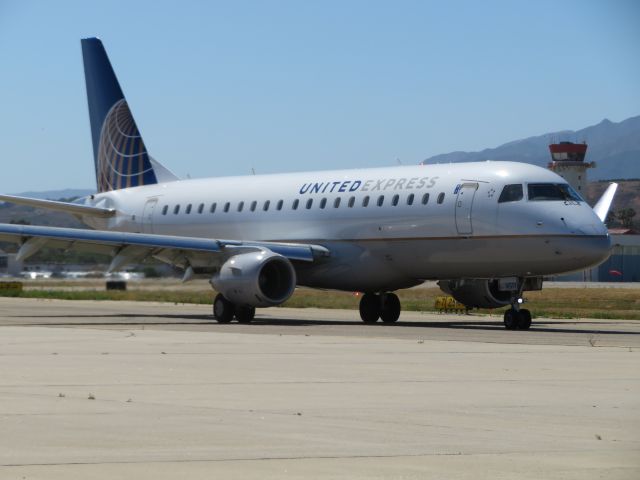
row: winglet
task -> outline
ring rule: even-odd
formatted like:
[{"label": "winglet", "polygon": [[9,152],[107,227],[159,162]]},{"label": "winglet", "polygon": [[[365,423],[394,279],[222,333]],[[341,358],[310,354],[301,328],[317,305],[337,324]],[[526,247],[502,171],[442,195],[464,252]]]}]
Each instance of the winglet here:
[{"label": "winglet", "polygon": [[604,223],[608,214],[616,192],[618,185],[617,183],[611,183],[604,193],[593,208],[594,211],[601,221]]}]

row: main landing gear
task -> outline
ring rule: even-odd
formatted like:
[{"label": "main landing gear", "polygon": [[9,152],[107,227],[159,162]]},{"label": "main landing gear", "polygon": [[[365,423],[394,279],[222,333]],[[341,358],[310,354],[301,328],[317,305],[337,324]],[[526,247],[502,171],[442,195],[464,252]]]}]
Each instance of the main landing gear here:
[{"label": "main landing gear", "polygon": [[224,297],[222,294],[218,294],[215,298],[213,304],[213,314],[218,323],[230,323],[234,318],[240,323],[250,323],[253,319],[255,315],[255,308],[246,306],[235,305]]},{"label": "main landing gear", "polygon": [[397,321],[400,315],[401,307],[398,297],[393,293],[384,293],[380,294],[366,293],[361,297],[359,308],[361,318],[364,323],[371,324],[375,323],[380,319],[385,323],[393,323]]}]

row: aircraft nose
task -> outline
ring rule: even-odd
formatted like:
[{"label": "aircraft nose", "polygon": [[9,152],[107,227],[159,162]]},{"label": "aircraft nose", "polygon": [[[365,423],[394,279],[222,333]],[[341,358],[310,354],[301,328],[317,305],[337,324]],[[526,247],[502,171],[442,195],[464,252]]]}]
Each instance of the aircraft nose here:
[{"label": "aircraft nose", "polygon": [[571,252],[570,254],[575,260],[586,268],[600,264],[609,257],[611,250],[611,238],[607,235],[599,235],[595,236],[589,236],[577,237],[578,239],[571,248]]}]

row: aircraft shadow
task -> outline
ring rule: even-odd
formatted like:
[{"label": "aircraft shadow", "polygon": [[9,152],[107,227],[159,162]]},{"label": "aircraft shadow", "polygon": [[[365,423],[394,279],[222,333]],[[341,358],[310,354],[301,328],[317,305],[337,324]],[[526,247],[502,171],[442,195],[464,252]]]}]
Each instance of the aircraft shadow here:
[{"label": "aircraft shadow", "polygon": [[[325,320],[278,318],[255,318],[251,324],[241,325],[235,322],[228,324],[219,324],[209,315],[141,314],[105,314],[89,315],[40,315],[39,318],[71,320],[75,318],[82,319],[95,319],[95,321],[76,322],[72,321],[58,322],[31,322],[19,325],[40,326],[167,326],[192,325],[213,325],[223,327],[229,327],[274,326],[308,327],[321,326],[350,326],[356,328],[428,329],[479,330],[493,331],[505,329],[502,321],[493,320],[487,321],[479,318],[441,321],[427,321],[399,322],[392,324],[379,323],[366,325],[356,319],[352,321],[336,320]],[[606,322],[591,321],[587,322],[580,322],[580,326],[591,325],[593,328],[569,328],[566,321],[545,320],[538,323],[534,320],[530,332],[569,333],[595,334],[602,335],[640,335],[640,332],[620,330],[601,330],[596,327]],[[38,318],[32,314],[22,316],[14,316],[11,318]],[[145,321],[146,318],[164,319],[167,321]],[[565,325],[565,328],[549,327],[553,325]]]}]

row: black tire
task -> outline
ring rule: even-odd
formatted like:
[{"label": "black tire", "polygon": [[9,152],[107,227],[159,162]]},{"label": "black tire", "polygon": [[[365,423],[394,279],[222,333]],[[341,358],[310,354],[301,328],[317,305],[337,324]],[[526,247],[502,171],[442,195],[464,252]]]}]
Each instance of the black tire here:
[{"label": "black tire", "polygon": [[509,309],[504,312],[504,325],[507,330],[515,330],[518,326],[520,316],[518,312],[512,309]]},{"label": "black tire", "polygon": [[234,317],[235,311],[235,306],[221,294],[218,294],[215,298],[213,304],[213,314],[215,319],[220,323],[230,323]]},{"label": "black tire", "polygon": [[379,295],[367,293],[362,296],[359,306],[360,316],[363,322],[368,324],[372,324],[377,322],[380,317],[380,299]]},{"label": "black tire", "polygon": [[236,306],[235,312],[235,316],[236,320],[240,323],[250,323],[254,319],[255,313],[255,307],[243,306]]},{"label": "black tire", "polygon": [[393,293],[387,293],[382,296],[382,305],[380,313],[380,317],[384,323],[395,323],[399,318],[401,311],[401,305],[398,297]]},{"label": "black tire", "polygon": [[517,326],[518,329],[523,330],[528,330],[531,326],[532,322],[532,318],[531,313],[528,309],[521,309],[519,312],[519,320]]}]

